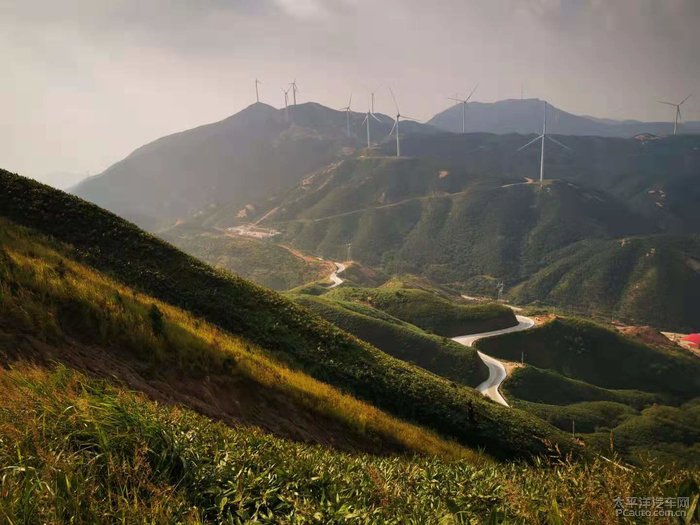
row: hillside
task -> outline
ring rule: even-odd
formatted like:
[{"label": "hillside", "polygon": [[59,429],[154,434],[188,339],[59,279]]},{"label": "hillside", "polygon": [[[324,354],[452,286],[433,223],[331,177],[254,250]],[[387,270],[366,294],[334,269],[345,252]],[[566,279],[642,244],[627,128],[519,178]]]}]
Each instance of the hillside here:
[{"label": "hillside", "polygon": [[582,464],[556,462],[535,468],[522,464],[474,464],[427,457],[381,457],[358,454],[341,454],[324,448],[296,444],[246,428],[229,428],[182,409],[164,406],[61,368],[52,373],[22,368],[0,373],[0,463],[13,466],[5,469],[0,497],[0,518],[11,523],[61,523],[68,514],[75,523],[121,522],[126,523],[200,523],[204,522],[313,523],[355,522],[368,523],[491,521],[508,520],[513,523],[616,523],[614,500],[644,493],[694,497],[698,487],[688,482],[694,472],[678,469],[662,471],[656,467],[631,470],[603,460]]},{"label": "hillside", "polygon": [[700,468],[698,441],[700,434],[700,421],[698,409],[700,398],[700,359],[680,347],[669,345],[649,346],[592,322],[570,318],[557,318],[531,330],[478,341],[477,349],[500,359],[515,361],[524,357],[525,364],[513,368],[502,386],[504,394],[511,404],[563,430],[574,433],[591,447],[600,450],[614,450],[629,462],[640,466],[650,459],[663,463],[671,462],[690,468]]},{"label": "hillside", "polygon": [[290,295],[295,302],[304,306],[340,328],[369,343],[388,354],[421,367],[443,377],[474,388],[488,377],[488,372],[486,367],[473,349],[464,347],[449,339],[440,337],[427,333],[415,326],[400,320],[370,306],[308,295]]},{"label": "hillside", "polygon": [[553,253],[545,258],[544,267],[513,288],[509,295],[517,303],[541,302],[556,305],[593,316],[597,314],[632,321],[637,324],[652,323],[658,326],[671,326],[690,332],[700,326],[700,263],[700,235],[687,236],[657,236],[633,237],[611,240],[586,240]]},{"label": "hillside", "polygon": [[306,257],[266,239],[229,235],[219,230],[200,228],[183,225],[179,225],[158,234],[162,239],[170,242],[183,251],[217,268],[225,269],[262,286],[277,290],[287,290],[316,280],[326,280],[334,268],[331,262],[320,261],[316,258]]},{"label": "hillside", "polygon": [[[673,141],[654,152],[642,150],[636,142],[610,138],[600,144],[605,152],[619,142],[618,162],[612,156],[609,180],[599,174],[583,185],[577,163],[562,174],[574,180],[550,180],[543,187],[509,175],[490,164],[507,138],[497,138],[498,149],[461,167],[457,157],[451,163],[434,157],[397,159],[385,157],[349,159],[319,171],[269,205],[269,213],[260,208],[261,225],[283,232],[280,238],[304,251],[329,258],[346,259],[350,245],[353,259],[389,274],[415,273],[473,294],[495,297],[498,281],[504,281],[508,295],[521,302],[542,301],[629,320],[674,329],[690,329],[698,323],[698,309],[691,307],[700,291],[694,263],[700,214],[692,203],[695,185],[688,185],[686,172],[700,166],[695,154],[688,156],[686,168],[670,172],[662,191],[656,182],[663,176],[662,159],[694,144],[684,140]],[[625,177],[623,157],[633,159],[638,150],[648,163],[635,182]],[[598,139],[578,138],[593,152]],[[599,161],[589,158],[587,171]],[[671,229],[688,233],[671,237]],[[437,137],[426,137],[422,144],[428,144]],[[571,276],[572,288],[565,286]]]},{"label": "hillside", "polygon": [[577,379],[606,389],[626,389],[673,395],[680,399],[687,399],[700,396],[700,360],[686,351],[679,348],[675,350],[650,347],[592,322],[574,318],[558,318],[526,332],[513,333],[479,341],[476,346],[488,355],[513,361],[519,361],[523,352],[527,363],[539,368],[552,370],[571,379]]},{"label": "hillside", "polygon": [[[305,175],[366,145],[361,113],[352,113],[352,136],[346,136],[346,114],[311,102],[291,107],[289,113],[258,102],[224,120],[163,137],[141,147],[103,172],[80,183],[72,192],[152,231],[220,204],[227,204],[234,216],[250,201],[281,191],[294,185]],[[389,117],[378,115],[382,122],[374,122],[376,137],[385,138],[393,122]],[[407,130],[422,127],[413,123]]]},{"label": "hillside", "polygon": [[340,287],[327,292],[325,298],[366,305],[439,336],[450,338],[458,336],[501,329],[516,325],[517,321],[513,312],[510,308],[497,304],[466,305],[449,300],[440,295],[424,290],[409,288],[401,288],[390,286],[371,289],[363,288]]},{"label": "hillside", "polygon": [[264,349],[270,357],[317,380],[334,386],[395,416],[424,426],[470,447],[481,447],[497,457],[527,457],[548,452],[548,443],[557,443],[562,452],[579,450],[567,436],[519,411],[507,410],[490,402],[470,388],[458,387],[446,380],[393,358],[362,342],[275,293],[258,287],[240,278],[214,270],[113,215],[79,199],[4,171],[0,171],[0,208],[2,215],[13,221],[70,244],[69,254],[121,283],[173,306],[180,307],[213,324]]},{"label": "hillside", "polygon": [[180,309],[124,286],[72,259],[68,250],[44,237],[0,218],[0,362],[12,366],[29,362],[50,366],[57,361],[97,377],[115,380],[162,402],[187,406],[214,419],[236,425],[252,425],[280,437],[353,451],[359,450],[380,453],[401,451],[432,452],[462,455],[467,452],[420,429],[407,425],[308,376],[285,367],[248,339],[231,335]]},{"label": "hillside", "polygon": [[[481,132],[501,134],[514,133],[526,134],[533,133],[540,133],[542,128],[543,101],[536,99],[509,99],[491,103],[471,102],[467,105],[466,124],[465,128],[467,133]],[[553,133],[564,135],[575,135],[630,138],[640,134],[668,135],[673,133],[673,122],[662,122],[618,121],[607,119],[599,119],[569,113],[549,105],[548,112],[548,125]],[[435,115],[427,123],[440,129],[453,132],[462,133],[462,104],[456,104]],[[680,128],[680,133],[700,133],[700,122],[686,122]]]}]

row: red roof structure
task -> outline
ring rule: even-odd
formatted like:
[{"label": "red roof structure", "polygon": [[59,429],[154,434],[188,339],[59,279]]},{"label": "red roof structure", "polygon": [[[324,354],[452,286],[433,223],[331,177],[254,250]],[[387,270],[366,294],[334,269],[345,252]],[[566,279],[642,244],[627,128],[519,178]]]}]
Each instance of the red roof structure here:
[{"label": "red roof structure", "polygon": [[690,334],[682,339],[681,341],[687,345],[696,348],[700,348],[700,336],[699,332],[694,334]]}]

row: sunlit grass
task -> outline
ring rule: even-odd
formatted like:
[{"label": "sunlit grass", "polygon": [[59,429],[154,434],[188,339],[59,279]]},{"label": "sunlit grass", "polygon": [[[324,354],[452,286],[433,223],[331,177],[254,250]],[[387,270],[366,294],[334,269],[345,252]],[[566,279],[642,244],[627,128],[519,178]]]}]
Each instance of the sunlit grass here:
[{"label": "sunlit grass", "polygon": [[[22,366],[0,372],[0,518],[3,523],[181,523],[217,522],[238,523],[497,523],[545,524],[574,523],[602,525],[638,522],[615,516],[614,498],[641,497],[676,497],[682,494],[681,484],[694,476],[689,471],[667,471],[650,464],[638,469],[626,469],[609,462],[536,464],[516,463],[476,465],[468,461],[446,461],[431,456],[389,457],[340,453],[320,447],[293,443],[249,428],[230,428],[176,407],[161,406],[101,381],[90,380],[61,366],[53,371]],[[640,523],[671,524],[671,519],[655,518]]]},{"label": "sunlit grass", "polygon": [[[0,233],[0,241],[5,248],[0,253],[0,316],[18,328],[55,343],[66,337],[83,337],[87,342],[110,346],[115,351],[129,351],[153,366],[176,367],[201,376],[211,370],[242,375],[268,388],[273,389],[321,414],[332,418],[363,434],[383,437],[411,451],[451,458],[464,458],[480,463],[488,461],[483,455],[442,438],[431,432],[393,417],[301,372],[290,369],[272,360],[259,347],[201,320],[186,312],[128,288],[89,268],[66,258],[44,244],[36,242],[36,235],[7,224]],[[159,312],[163,319],[162,328],[154,329],[153,311]]]}]

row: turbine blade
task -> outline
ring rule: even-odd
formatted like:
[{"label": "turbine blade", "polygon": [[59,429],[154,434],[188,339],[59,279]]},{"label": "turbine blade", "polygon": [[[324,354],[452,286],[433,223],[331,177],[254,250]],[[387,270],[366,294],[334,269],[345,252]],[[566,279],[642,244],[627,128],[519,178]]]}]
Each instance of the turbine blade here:
[{"label": "turbine blade", "polygon": [[393,122],[395,123],[394,124],[391,129],[388,135],[389,136],[391,136],[396,128],[398,120],[397,120]]},{"label": "turbine blade", "polygon": [[543,139],[543,135],[542,135],[537,136],[537,137],[518,149],[517,151],[520,151],[526,148],[537,141],[541,139]]},{"label": "turbine blade", "polygon": [[682,114],[680,108],[680,104],[677,108],[678,121],[681,122],[682,120]]},{"label": "turbine blade", "polygon": [[352,107],[351,106],[352,98],[352,92],[349,99],[348,108]]},{"label": "turbine blade", "polygon": [[659,103],[672,106],[677,106],[677,104],[663,101],[656,101]]},{"label": "turbine blade", "polygon": [[373,118],[378,122],[382,123],[382,120],[377,117],[374,113],[370,113],[370,114],[372,117]]},{"label": "turbine blade", "polygon": [[679,106],[686,102],[691,96],[692,98],[692,94],[690,94],[677,105]]},{"label": "turbine blade", "polygon": [[364,124],[368,121],[369,115],[370,114],[366,115],[363,121],[362,120],[362,124]]},{"label": "turbine blade", "polygon": [[555,139],[550,135],[546,135],[546,137],[556,144],[570,151],[572,151],[572,148],[569,147],[560,142]]},{"label": "turbine blade", "polygon": [[467,97],[465,102],[468,102],[474,94],[477,89],[479,85],[479,83],[477,83],[471,92],[468,97]]},{"label": "turbine blade", "polygon": [[411,117],[406,117],[408,116],[401,115],[401,119],[406,120],[408,120],[412,121],[419,122],[419,120]]},{"label": "turbine blade", "polygon": [[466,101],[461,99],[450,97],[447,98],[450,100],[452,100],[456,102],[461,103],[465,102]]},{"label": "turbine blade", "polygon": [[390,86],[390,88],[389,89],[397,111],[397,114],[400,113],[400,112],[396,98],[393,91]]}]

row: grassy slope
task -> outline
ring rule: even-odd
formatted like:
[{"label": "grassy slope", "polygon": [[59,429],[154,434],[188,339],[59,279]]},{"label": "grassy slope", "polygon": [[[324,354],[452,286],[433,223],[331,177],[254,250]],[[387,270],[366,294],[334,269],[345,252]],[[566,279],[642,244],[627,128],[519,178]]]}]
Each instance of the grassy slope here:
[{"label": "grassy slope", "polygon": [[450,340],[429,334],[416,327],[368,306],[320,297],[305,295],[291,295],[294,301],[308,308],[344,330],[366,341],[390,355],[412,363],[456,382],[475,387],[488,377],[488,370],[474,350],[463,346]]},{"label": "grassy slope", "polygon": [[517,322],[511,309],[497,304],[475,305],[462,305],[446,299],[440,295],[423,290],[390,287],[375,289],[340,287],[326,294],[330,298],[348,301],[366,303],[395,317],[441,336],[450,337],[499,329],[514,326]]},{"label": "grassy slope", "polygon": [[279,295],[236,277],[216,271],[109,213],[78,199],[5,171],[0,171],[0,213],[15,221],[72,244],[74,254],[89,264],[122,282],[161,300],[183,308],[268,350],[274,357],[303,370],[316,379],[331,384],[396,416],[425,426],[470,446],[483,446],[492,454],[504,457],[524,456],[547,452],[546,440],[557,442],[563,451],[573,450],[570,441],[553,428],[522,412],[506,410],[487,401],[470,389],[452,386],[450,382],[394,359],[349,335]]},{"label": "grassy slope", "polygon": [[585,241],[548,256],[545,267],[517,286],[510,294],[519,304],[538,301],[597,312],[608,316],[612,315],[641,324],[652,322],[657,326],[691,330],[700,325],[700,310],[696,306],[700,300],[700,236],[650,236],[616,240]]},{"label": "grassy slope", "polygon": [[603,388],[575,379],[571,379],[551,370],[538,368],[533,365],[514,369],[503,384],[503,388],[506,392],[508,398],[519,399],[536,403],[542,403],[556,405],[567,405],[573,403],[591,401],[608,401],[620,403],[636,408],[640,408],[663,400],[663,396],[637,390],[614,390]]},{"label": "grassy slope", "polygon": [[228,236],[215,231],[184,227],[176,227],[158,234],[185,252],[198,258],[213,266],[231,271],[260,285],[277,290],[285,290],[328,277],[329,272],[326,265],[318,261],[309,261],[295,255],[288,250],[269,241],[251,238]]},{"label": "grassy slope", "polygon": [[650,347],[621,335],[595,323],[573,318],[559,318],[526,332],[514,333],[479,341],[477,347],[488,354],[508,360],[518,361],[524,351],[526,362],[539,368],[550,369],[570,378],[577,379],[605,388],[616,389],[627,389],[675,395],[681,398],[688,398],[700,395],[700,361],[686,352]]},{"label": "grassy slope", "polygon": [[[232,429],[212,422],[189,411],[156,405],[140,397],[60,368],[53,373],[25,368],[0,372],[0,464],[4,465],[0,506],[0,520],[16,523],[62,523],[69,515],[75,523],[119,522],[124,523],[198,523],[202,522],[311,523],[388,523],[476,522],[508,519],[509,523],[617,523],[613,499],[648,494],[677,497],[683,493],[681,483],[693,474],[682,470],[662,471],[653,466],[628,472],[601,460],[587,465],[558,463],[546,468],[527,466],[520,463],[478,465],[421,457],[405,459],[343,454],[316,447],[291,443],[247,429]],[[676,522],[660,520],[662,525]]]},{"label": "grassy slope", "polygon": [[[384,413],[302,373],[288,369],[266,356],[263,350],[243,338],[233,336],[181,310],[119,284],[99,273],[71,260],[40,236],[0,218],[0,359],[11,362],[38,359],[42,361],[57,359],[106,377],[119,378],[159,399],[184,404],[221,419],[257,425],[277,434],[302,440],[338,445],[342,448],[379,451],[391,449],[473,457],[461,447],[445,442],[423,429],[406,424]],[[192,392],[192,384],[202,385]],[[216,399],[230,395],[233,399]]]}]

